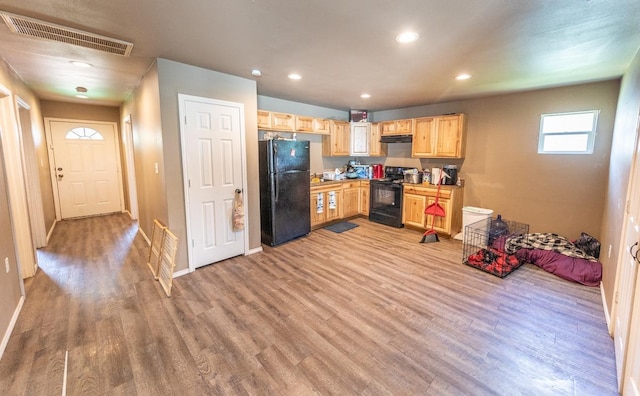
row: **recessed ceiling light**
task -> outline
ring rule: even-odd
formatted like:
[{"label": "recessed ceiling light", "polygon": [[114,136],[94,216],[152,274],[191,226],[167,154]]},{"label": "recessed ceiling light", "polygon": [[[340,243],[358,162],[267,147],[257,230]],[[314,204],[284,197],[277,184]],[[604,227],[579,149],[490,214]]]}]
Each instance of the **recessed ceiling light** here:
[{"label": "recessed ceiling light", "polygon": [[397,36],[396,36],[395,40],[399,43],[408,43],[416,41],[419,37],[419,34],[416,32],[409,31],[401,33]]},{"label": "recessed ceiling light", "polygon": [[252,75],[258,77],[262,75],[262,72],[258,69],[253,69],[251,72]]},{"label": "recessed ceiling light", "polygon": [[371,95],[367,93],[364,93],[360,95],[361,98],[366,99],[370,98],[371,96]]},{"label": "recessed ceiling light", "polygon": [[302,76],[296,73],[290,73],[288,76],[289,79],[295,80],[299,80],[303,77]]},{"label": "recessed ceiling light", "polygon": [[456,80],[466,80],[471,78],[472,76],[470,74],[462,73],[464,74],[460,74],[455,77]]},{"label": "recessed ceiling light", "polygon": [[86,87],[79,86],[75,88],[75,89],[77,93],[75,96],[79,98],[85,99],[90,98],[86,94],[88,91]]},{"label": "recessed ceiling light", "polygon": [[93,65],[85,62],[77,61],[70,61],[70,63],[76,66],[85,68],[89,68],[93,67]]}]

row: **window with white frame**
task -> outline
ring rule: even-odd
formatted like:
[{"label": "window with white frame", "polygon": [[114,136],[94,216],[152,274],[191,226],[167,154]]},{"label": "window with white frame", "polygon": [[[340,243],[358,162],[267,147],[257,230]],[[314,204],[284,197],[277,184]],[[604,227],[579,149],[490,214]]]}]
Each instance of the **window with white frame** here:
[{"label": "window with white frame", "polygon": [[579,112],[546,114],[541,114],[538,150],[539,154],[589,154],[593,153],[597,121],[599,111],[597,110]]},{"label": "window with white frame", "polygon": [[79,127],[71,130],[65,135],[65,139],[70,140],[105,140],[101,133],[91,128],[83,127]]}]

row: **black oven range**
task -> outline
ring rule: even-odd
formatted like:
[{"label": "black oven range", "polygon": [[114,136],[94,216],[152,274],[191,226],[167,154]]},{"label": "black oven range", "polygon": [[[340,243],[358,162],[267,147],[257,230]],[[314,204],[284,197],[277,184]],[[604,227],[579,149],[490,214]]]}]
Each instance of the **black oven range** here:
[{"label": "black oven range", "polygon": [[370,201],[369,220],[398,228],[403,228],[402,217],[402,203],[404,171],[415,168],[389,166],[385,166],[385,177],[382,179],[372,179],[370,182]]}]

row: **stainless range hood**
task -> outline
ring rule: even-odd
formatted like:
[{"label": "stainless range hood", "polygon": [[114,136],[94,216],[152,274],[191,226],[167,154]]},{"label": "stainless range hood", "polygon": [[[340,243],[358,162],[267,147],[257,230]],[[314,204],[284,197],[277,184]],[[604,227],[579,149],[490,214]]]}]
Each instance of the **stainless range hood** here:
[{"label": "stainless range hood", "polygon": [[381,140],[379,140],[383,143],[411,143],[412,141],[412,136],[413,135],[410,134],[406,135],[389,135],[381,136]]}]

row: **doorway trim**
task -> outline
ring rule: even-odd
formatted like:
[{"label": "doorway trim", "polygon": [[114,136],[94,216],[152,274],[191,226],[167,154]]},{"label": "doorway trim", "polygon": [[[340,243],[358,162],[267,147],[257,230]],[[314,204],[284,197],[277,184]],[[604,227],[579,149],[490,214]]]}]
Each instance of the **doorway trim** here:
[{"label": "doorway trim", "polygon": [[30,123],[30,114],[31,106],[24,100],[16,95],[16,108],[23,162],[23,171],[25,179],[27,202],[29,209],[34,245],[35,249],[47,246],[47,235],[45,225],[44,213],[37,158],[31,126],[30,124],[26,130],[23,126],[23,121],[22,112],[26,111],[29,116],[28,122]]},{"label": "doorway trim", "polygon": [[124,152],[124,159],[126,171],[127,186],[129,202],[129,212],[130,216],[133,220],[137,220],[139,216],[136,181],[133,134],[132,119],[130,114],[124,118],[122,128],[122,145]]},{"label": "doorway trim", "polygon": [[118,126],[116,122],[89,120],[73,119],[49,117],[44,117],[44,121],[49,159],[50,174],[54,198],[54,203],[57,221],[62,221],[59,193],[56,177],[55,165],[51,127],[51,122],[66,122],[75,123],[102,124],[112,126],[115,134],[114,139],[116,159],[117,176],[119,192],[120,208],[121,213],[124,209],[124,203],[123,182],[120,149]]},{"label": "doorway trim", "polygon": [[242,187],[244,202],[243,212],[244,218],[244,250],[243,255],[248,255],[247,251],[249,244],[249,227],[248,208],[246,194],[247,189],[246,142],[245,134],[246,136],[244,113],[244,103],[234,102],[217,99],[184,94],[179,93],[178,97],[182,164],[182,170],[186,227],[187,249],[188,272],[195,272],[195,264],[193,258],[192,246],[190,242],[193,238],[191,228],[189,201],[189,185],[187,157],[189,153],[186,152],[187,144],[187,128],[185,120],[186,112],[186,102],[191,100],[204,102],[217,105],[238,106],[242,109],[243,116],[240,121],[241,122],[240,135],[242,174]]},{"label": "doorway trim", "polygon": [[[12,231],[16,250],[16,267],[20,274],[22,279],[34,276],[37,268],[37,257],[32,235],[29,211],[27,204],[26,188],[23,167],[21,145],[16,117],[17,113],[11,91],[0,83],[0,127],[3,131],[2,135],[6,180],[8,193],[9,205],[11,212]],[[24,296],[23,282],[21,283],[21,290]]]}]

